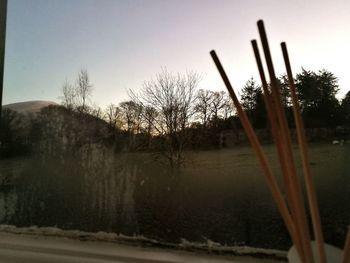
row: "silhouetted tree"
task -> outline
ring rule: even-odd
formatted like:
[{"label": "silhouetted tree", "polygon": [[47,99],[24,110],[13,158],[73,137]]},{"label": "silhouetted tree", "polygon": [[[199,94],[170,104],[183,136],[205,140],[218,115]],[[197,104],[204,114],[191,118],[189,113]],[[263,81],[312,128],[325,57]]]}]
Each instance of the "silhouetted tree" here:
[{"label": "silhouetted tree", "polygon": [[241,103],[243,107],[243,109],[249,112],[256,108],[256,98],[257,94],[258,86],[253,78],[252,78],[248,80],[242,89],[241,94]]},{"label": "silhouetted tree", "polygon": [[212,98],[211,103],[211,118],[212,124],[214,128],[218,128],[218,125],[220,117],[222,117],[222,110],[224,109],[226,102],[224,99],[225,97],[225,92],[223,91],[219,91],[221,92],[212,92],[211,95]]},{"label": "silhouetted tree", "polygon": [[121,126],[121,121],[122,123],[121,117],[122,119],[122,113],[121,109],[117,106],[113,104],[109,104],[106,109],[105,112],[105,118],[110,126],[110,127],[115,129],[116,128],[118,127],[119,129]]},{"label": "silhouetted tree", "polygon": [[197,98],[195,106],[195,110],[197,114],[197,116],[203,126],[203,128],[206,128],[209,121],[212,113],[211,108],[211,104],[213,99],[212,96],[212,92],[208,90],[206,90],[200,89],[197,94]]},{"label": "silhouetted tree", "polygon": [[67,109],[72,110],[76,107],[76,90],[74,86],[66,80],[62,87],[62,93],[63,95],[61,97],[62,105],[66,107]]},{"label": "silhouetted tree", "polygon": [[151,107],[148,106],[143,109],[141,118],[142,118],[141,122],[142,122],[143,129],[145,133],[151,136],[155,133],[155,129],[154,126],[157,116],[158,118],[158,113],[155,108]]},{"label": "silhouetted tree", "polygon": [[290,93],[289,88],[288,78],[286,74],[282,74],[277,80],[277,84],[279,85],[280,90],[281,100],[282,104],[285,109],[289,108],[291,105],[291,97]]},{"label": "silhouetted tree", "polygon": [[232,116],[233,116],[234,112],[234,106],[232,100],[227,92],[224,94],[223,101],[224,104],[222,110],[223,119],[226,120]]},{"label": "silhouetted tree", "polygon": [[88,103],[91,97],[92,93],[93,87],[90,81],[87,70],[81,69],[78,75],[75,85],[72,85],[67,79],[62,87],[61,104],[70,110],[75,110],[81,113],[87,113],[94,108],[89,107]]},{"label": "silhouetted tree", "polygon": [[256,82],[253,78],[250,78],[246,83],[242,89],[241,94],[241,103],[244,110],[246,111],[249,118],[254,124],[255,120],[255,116],[254,116],[256,111],[257,103],[259,100],[258,96],[261,94],[260,89]]},{"label": "silhouetted tree", "polygon": [[124,101],[119,104],[120,112],[123,123],[124,128],[131,134],[139,133],[140,131],[141,119],[142,109],[143,111],[142,105],[139,104],[133,101]]},{"label": "silhouetted tree", "polygon": [[76,95],[78,103],[79,110],[83,112],[87,112],[87,106],[88,100],[89,100],[92,93],[92,87],[93,87],[90,81],[87,70],[82,69],[78,74],[78,76],[76,86]]},{"label": "silhouetted tree", "polygon": [[140,94],[135,94],[132,90],[130,93],[133,100],[145,108],[149,107],[154,109],[157,113],[157,117],[153,121],[153,127],[156,133],[164,139],[162,154],[166,157],[175,175],[184,161],[184,153],[185,147],[188,142],[189,138],[187,130],[195,112],[196,90],[200,78],[198,74],[189,72],[185,75],[177,74],[172,74],[165,69],[155,76],[157,79],[145,82]]},{"label": "silhouetted tree", "polygon": [[338,81],[334,74],[326,70],[321,70],[317,73],[303,69],[302,68],[302,73],[296,75],[296,84],[305,122],[308,127],[335,127],[339,121],[339,103],[336,97],[338,90]]},{"label": "silhouetted tree", "polygon": [[104,115],[104,113],[101,107],[97,105],[93,105],[89,107],[87,107],[87,112],[91,115],[99,119],[103,119]]},{"label": "silhouetted tree", "polygon": [[348,91],[344,97],[341,102],[341,106],[343,118],[343,124],[348,127],[350,127],[350,91]]},{"label": "silhouetted tree", "polygon": [[254,108],[252,113],[253,117],[253,126],[256,128],[266,128],[267,124],[267,114],[266,107],[264,101],[262,90],[259,86],[256,90],[255,99],[255,108]]}]

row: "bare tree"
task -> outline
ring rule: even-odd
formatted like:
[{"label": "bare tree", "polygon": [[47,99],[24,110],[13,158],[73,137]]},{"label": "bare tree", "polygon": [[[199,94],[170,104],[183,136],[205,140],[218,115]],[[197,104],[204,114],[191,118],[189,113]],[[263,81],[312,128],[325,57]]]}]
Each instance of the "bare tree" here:
[{"label": "bare tree", "polygon": [[224,104],[222,108],[222,112],[224,120],[226,120],[230,117],[233,116],[235,108],[233,104],[232,100],[229,95],[229,94],[225,92],[223,99],[223,104]]},{"label": "bare tree", "polygon": [[121,126],[121,118],[122,113],[121,109],[117,106],[113,104],[109,104],[106,109],[105,112],[105,118],[110,126],[110,127],[115,128],[120,128]]},{"label": "bare tree", "polygon": [[103,111],[101,107],[97,105],[92,105],[94,106],[88,107],[86,105],[87,110],[85,111],[87,112],[93,116],[98,118],[99,119],[103,119],[104,116]]},{"label": "bare tree", "polygon": [[119,104],[119,106],[121,110],[121,117],[123,121],[123,125],[124,129],[128,131],[128,133],[132,134],[136,134],[140,132],[141,125],[141,121],[142,107],[141,105],[133,101],[124,101]]},{"label": "bare tree", "polygon": [[134,150],[135,149],[139,146],[137,143],[136,139],[136,135],[140,133],[141,131],[141,117],[143,108],[142,105],[138,104],[137,102],[131,101],[120,102],[119,106],[121,110],[122,128],[127,131],[129,135],[128,146],[130,150]]},{"label": "bare tree", "polygon": [[212,100],[211,91],[207,90],[200,89],[197,94],[197,100],[195,106],[195,110],[200,121],[203,126],[203,128],[206,128],[211,116],[211,106]]},{"label": "bare tree", "polygon": [[145,107],[142,113],[142,117],[141,115],[142,120],[141,120],[145,133],[151,136],[156,133],[156,129],[154,126],[157,116],[158,118],[158,113],[155,108],[151,107],[147,106],[149,107]]},{"label": "bare tree", "polygon": [[63,107],[64,106],[68,109],[72,110],[75,108],[76,104],[76,90],[74,86],[66,80],[62,87],[62,93],[63,95],[61,97]]},{"label": "bare tree", "polygon": [[89,100],[92,93],[92,89],[93,87],[90,81],[87,70],[82,69],[78,74],[78,76],[76,86],[76,97],[78,101],[78,106],[80,111],[85,112],[86,113],[88,100]]},{"label": "bare tree", "polygon": [[62,105],[69,109],[74,110],[81,112],[87,113],[92,110],[88,105],[88,101],[89,101],[92,93],[93,87],[91,83],[88,75],[87,70],[80,70],[75,85],[72,85],[67,79],[64,83],[62,89],[62,95],[61,97]]},{"label": "bare tree", "polygon": [[222,110],[225,106],[225,100],[224,102],[225,92],[223,91],[219,91],[221,92],[212,92],[212,96],[211,107],[212,116],[213,124],[215,128],[218,126],[218,121],[221,116]]},{"label": "bare tree", "polygon": [[170,73],[164,68],[160,73],[156,75],[157,79],[145,82],[142,90],[138,95],[131,91],[130,94],[133,100],[140,104],[145,108],[152,108],[158,113],[156,118],[152,120],[152,125],[154,129],[164,140],[164,148],[162,153],[168,160],[171,168],[179,168],[184,161],[184,154],[185,146],[189,139],[187,131],[191,119],[195,113],[194,108],[196,95],[196,91],[200,78],[198,74],[190,72],[184,75]]}]

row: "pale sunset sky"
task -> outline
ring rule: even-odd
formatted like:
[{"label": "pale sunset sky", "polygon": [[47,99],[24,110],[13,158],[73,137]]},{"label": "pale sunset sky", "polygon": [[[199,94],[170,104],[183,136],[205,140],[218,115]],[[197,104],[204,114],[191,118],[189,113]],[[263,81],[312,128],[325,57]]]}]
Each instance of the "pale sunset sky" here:
[{"label": "pale sunset sky", "polygon": [[199,88],[215,90],[225,90],[224,85],[209,54],[210,50],[215,49],[225,68],[236,90],[239,91],[247,80],[252,76],[258,80],[258,74],[251,46],[250,40],[258,37],[256,22],[260,19],[264,20],[278,76],[285,71],[279,44],[286,40],[294,73],[301,72],[301,67],[316,71],[324,68],[334,73],[339,78],[340,98],[350,89],[350,74],[349,70],[350,52],[350,1],[315,0],[311,1],[289,0],[135,0],[8,0],[7,31],[3,104],[32,100],[46,100],[59,102],[62,85],[66,80],[74,81],[80,69],[87,69],[94,88],[92,102],[103,107],[110,103],[117,103],[128,99],[127,89],[139,90],[144,81],[152,78],[164,67],[173,72],[195,71],[203,75]]}]

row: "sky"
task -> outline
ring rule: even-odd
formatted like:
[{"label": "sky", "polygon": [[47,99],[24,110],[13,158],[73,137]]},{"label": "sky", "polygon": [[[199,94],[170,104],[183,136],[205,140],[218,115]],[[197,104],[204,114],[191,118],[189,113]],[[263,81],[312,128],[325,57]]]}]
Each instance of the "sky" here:
[{"label": "sky", "polygon": [[92,103],[104,107],[111,103],[117,104],[128,99],[127,89],[131,89],[137,92],[142,86],[144,82],[150,80],[165,67],[172,73],[194,71],[202,75],[199,88],[215,90],[225,90],[224,85],[209,54],[210,50],[215,49],[224,66],[235,89],[239,91],[250,77],[259,79],[250,41],[258,37],[256,22],[260,19],[264,19],[277,74],[285,73],[279,42],[286,41],[294,74],[300,72],[302,67],[309,70],[327,69],[339,78],[340,98],[350,89],[349,63],[350,59],[350,1],[308,0],[138,0],[8,0],[7,36],[6,43],[3,104],[32,100],[46,100],[59,102],[63,83],[67,80],[74,83],[79,71],[84,68],[88,71],[93,88]]}]

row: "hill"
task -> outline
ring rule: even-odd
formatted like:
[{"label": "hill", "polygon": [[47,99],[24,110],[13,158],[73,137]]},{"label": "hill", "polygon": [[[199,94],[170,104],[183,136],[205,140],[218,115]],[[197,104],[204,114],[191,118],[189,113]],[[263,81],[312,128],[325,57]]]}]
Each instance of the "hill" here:
[{"label": "hill", "polygon": [[37,100],[39,101],[28,101],[15,103],[4,105],[3,104],[3,108],[7,108],[17,112],[20,113],[36,113],[40,111],[43,108],[50,105],[57,105],[57,103],[50,101],[41,101]]}]

